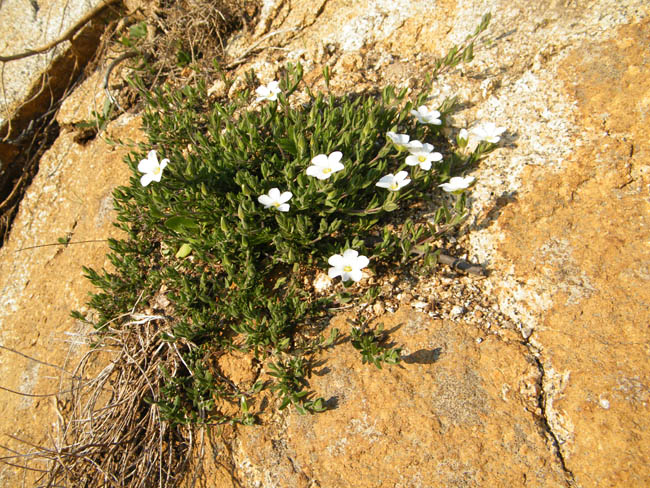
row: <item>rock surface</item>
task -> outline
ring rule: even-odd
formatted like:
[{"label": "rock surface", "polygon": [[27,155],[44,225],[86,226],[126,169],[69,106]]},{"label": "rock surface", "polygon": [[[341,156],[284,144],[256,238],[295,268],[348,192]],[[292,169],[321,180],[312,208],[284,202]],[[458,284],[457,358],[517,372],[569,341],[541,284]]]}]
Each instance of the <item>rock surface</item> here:
[{"label": "rock surface", "polygon": [[558,172],[552,174],[538,167],[525,168],[521,178],[528,183],[515,202],[505,210],[498,223],[505,236],[498,250],[506,262],[514,263],[513,274],[524,290],[544,296],[544,306],[537,309],[530,342],[543,365],[547,414],[567,467],[581,486],[647,486],[650,482],[646,461],[650,448],[650,438],[640,427],[650,422],[649,320],[650,316],[650,145],[645,136],[650,98],[649,78],[639,75],[640,66],[650,66],[650,22],[646,20],[617,28],[611,41],[583,41],[570,50],[558,67],[559,79],[570,97],[577,102],[573,120],[581,132]]},{"label": "rock surface", "polygon": [[[485,337],[477,328],[460,322],[434,320],[422,313],[401,309],[397,313],[380,318],[392,339],[404,348],[403,364],[379,370],[373,365],[359,365],[360,355],[349,342],[332,349],[315,360],[325,365],[313,374],[310,386],[326,399],[333,409],[320,415],[304,416],[292,413],[279,424],[240,430],[235,458],[239,470],[246,473],[247,486],[305,487],[314,486],[396,487],[453,486],[502,486],[506,485],[561,486],[565,476],[545,435],[536,394],[541,378],[534,361],[516,333]],[[347,330],[346,316],[339,316],[331,325]]]},{"label": "rock surface", "polygon": [[[5,172],[9,179],[16,177],[14,171],[6,170],[21,150],[19,141],[23,130],[28,129],[29,123],[49,111],[71,85],[97,48],[99,38],[103,30],[103,23],[99,16],[81,27],[72,40],[62,42],[50,50],[43,53],[5,62],[0,61],[2,68],[0,79],[0,185],[9,184],[5,179]],[[42,47],[58,39],[103,0],[52,0],[44,2],[33,0],[4,0],[0,5],[0,56],[10,56]]]},{"label": "rock surface", "polygon": [[[70,317],[71,310],[84,307],[90,287],[83,275],[81,265],[96,267],[109,266],[104,256],[108,250],[106,238],[115,236],[112,190],[116,185],[127,183],[130,172],[121,159],[127,149],[108,145],[99,137],[83,146],[74,142],[75,133],[64,131],[41,160],[39,172],[22,202],[9,239],[0,250],[0,344],[38,360],[70,369],[88,349],[82,345],[84,328]],[[50,445],[50,434],[56,435],[56,413],[59,407],[51,396],[30,397],[4,391],[1,402],[0,431],[4,437],[2,444],[22,452],[30,448],[15,439],[7,439],[7,435],[39,445]],[[60,390],[60,371],[19,355],[3,348],[0,352],[1,386],[26,395],[52,393]],[[114,138],[139,140],[140,136],[140,118],[127,115],[111,123],[107,135]],[[0,469],[0,487],[19,487],[24,475],[29,483],[33,480],[33,472],[22,473],[3,465]],[[68,246],[56,245],[58,238],[71,238]]]},{"label": "rock surface", "polygon": [[[322,65],[332,66],[332,89],[343,92],[375,88],[389,82],[412,87],[451,44],[462,41],[488,9],[494,16],[485,41],[476,46],[476,60],[439,78],[430,103],[458,93],[463,103],[452,122],[458,128],[480,120],[508,127],[500,145],[472,174],[479,180],[472,194],[473,216],[459,243],[491,271],[487,280],[445,275],[444,269],[414,286],[397,282],[402,298],[371,308],[405,350],[403,364],[380,370],[364,364],[348,342],[323,353],[324,365],[310,377],[310,388],[333,408],[325,413],[302,417],[291,411],[275,415],[273,405],[255,405],[263,425],[226,430],[223,437],[214,439],[205,461],[204,486],[273,487],[461,487],[508,486],[554,487],[649,486],[650,355],[650,148],[645,135],[650,103],[650,9],[643,0],[551,1],[542,4],[520,0],[420,1],[266,0],[253,39],[234,38],[227,49],[235,59],[257,41],[261,49],[236,71],[255,69],[263,83],[271,80],[286,60],[304,62],[307,83],[323,88]],[[109,189],[128,178],[119,149],[112,152],[98,139],[81,148],[65,131],[41,164],[41,171],[22,205],[11,238],[0,252],[0,327],[3,344],[60,365],[64,356],[63,332],[75,329],[67,311],[82,305],[89,284],[80,278],[79,264],[101,267],[105,247],[99,244],[42,248],[16,253],[21,247],[55,241],[73,230],[73,240],[108,236],[110,216]],[[54,413],[48,400],[35,401],[2,393],[7,422],[0,431],[41,443]],[[43,367],[2,350],[3,386],[33,394],[52,390]],[[120,119],[112,125],[117,137],[136,137],[138,119]],[[5,486],[14,486],[11,470],[4,470]],[[346,331],[345,314],[331,324]],[[91,168],[80,172],[78,156]]]},{"label": "rock surface", "polygon": [[[43,46],[58,38],[98,4],[102,0],[85,0],[37,2],[26,0],[4,0],[0,6],[0,55],[7,56]],[[3,94],[0,104],[0,127],[8,121],[8,116],[14,111],[17,105],[26,99],[33,86],[50,68],[54,60],[70,49],[70,42],[66,41],[51,51],[6,63],[0,85]]]}]

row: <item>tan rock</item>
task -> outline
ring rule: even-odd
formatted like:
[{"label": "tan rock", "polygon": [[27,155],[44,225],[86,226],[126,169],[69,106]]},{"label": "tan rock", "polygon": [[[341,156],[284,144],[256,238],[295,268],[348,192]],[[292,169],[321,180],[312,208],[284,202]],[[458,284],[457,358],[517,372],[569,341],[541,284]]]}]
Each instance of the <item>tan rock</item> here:
[{"label": "tan rock", "polygon": [[219,358],[218,363],[221,373],[241,389],[245,390],[251,387],[257,376],[254,365],[254,357],[253,353],[244,353],[236,351],[232,351],[225,354]]},{"label": "tan rock", "polygon": [[558,440],[566,465],[580,486],[647,486],[650,482],[646,460],[650,452],[650,435],[638,427],[650,423],[650,370],[647,347],[650,294],[650,219],[649,178],[634,168],[650,165],[650,146],[646,138],[647,125],[643,120],[643,99],[650,97],[650,81],[628,67],[650,62],[650,54],[642,47],[650,37],[650,24],[647,20],[621,27],[616,34],[617,42],[585,41],[573,49],[559,68],[562,79],[578,105],[577,122],[581,128],[581,140],[560,173],[550,174],[538,167],[525,170],[522,180],[530,182],[519,201],[506,209],[499,223],[508,236],[500,248],[507,260],[515,264],[517,279],[536,285],[537,290],[551,298],[539,317],[539,326],[531,338],[540,350],[539,356],[545,370],[546,414]]},{"label": "tan rock", "polygon": [[226,84],[223,80],[219,79],[212,84],[213,85],[209,88],[207,93],[209,97],[221,98],[227,95]]},{"label": "tan rock", "polygon": [[[7,62],[3,67],[3,76],[0,82],[0,91],[2,95],[0,102],[0,128],[5,131],[7,123],[18,115],[22,118],[29,120],[33,115],[43,113],[48,107],[48,103],[56,100],[70,84],[79,68],[83,66],[96,47],[98,37],[101,32],[101,26],[89,23],[85,29],[79,33],[73,41],[65,41],[52,50],[41,54]],[[20,0],[7,0],[0,3],[0,54],[6,56],[15,54],[43,46],[57,39],[97,5],[101,0],[84,1],[80,0],[41,2],[28,2]],[[20,114],[14,113],[20,105]]]},{"label": "tan rock", "polygon": [[[535,413],[537,402],[534,389],[519,393],[526,381],[539,385],[540,375],[526,348],[516,342],[504,342],[492,335],[477,346],[474,329],[457,324],[436,321],[405,307],[391,317],[381,317],[386,329],[402,326],[390,338],[406,349],[402,364],[379,370],[371,365],[361,365],[359,353],[349,343],[336,347],[317,359],[326,361],[327,373],[311,376],[310,388],[325,399],[332,409],[322,414],[301,416],[292,410],[283,423],[240,429],[234,457],[239,460],[240,472],[246,474],[246,486],[294,487],[299,486],[411,487],[420,486],[521,486],[524,482],[536,486],[563,486],[564,475]],[[345,317],[338,317],[331,325],[345,328]]]},{"label": "tan rock", "polygon": [[56,117],[57,122],[62,126],[70,126],[82,122],[91,122],[95,120],[94,112],[101,115],[104,109],[104,105],[107,98],[103,86],[103,74],[99,69],[86,78],[82,83],[73,93],[63,101]]},{"label": "tan rock", "polygon": [[[83,327],[70,317],[70,312],[83,306],[93,286],[83,276],[82,265],[98,268],[108,265],[105,255],[108,250],[106,238],[116,236],[112,206],[112,191],[115,185],[127,183],[130,171],[122,159],[126,149],[107,145],[100,137],[83,146],[74,143],[74,133],[64,131],[41,159],[39,172],[23,199],[9,238],[0,250],[0,344],[42,361],[68,368],[87,350],[82,344]],[[38,445],[50,445],[50,434],[56,435],[56,407],[49,397],[41,399],[3,392],[0,401],[3,413],[0,419],[0,431],[3,436],[12,435]],[[52,393],[60,390],[59,371],[4,350],[0,354],[0,374],[3,387],[28,394]],[[140,118],[124,115],[110,125],[108,134],[114,138],[141,140]],[[33,481],[33,472],[22,473],[3,464],[0,468],[0,487],[20,486],[24,476]],[[10,439],[4,443],[19,451],[26,450],[25,445]],[[66,247],[55,244],[60,237],[70,237],[71,243]],[[91,240],[100,242],[74,243]]]}]

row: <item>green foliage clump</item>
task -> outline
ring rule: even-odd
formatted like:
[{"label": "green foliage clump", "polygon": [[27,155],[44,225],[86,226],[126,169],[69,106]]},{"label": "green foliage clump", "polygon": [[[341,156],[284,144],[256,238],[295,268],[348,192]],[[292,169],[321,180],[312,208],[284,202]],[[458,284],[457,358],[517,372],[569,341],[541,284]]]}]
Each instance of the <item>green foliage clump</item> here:
[{"label": "green foliage clump", "polygon": [[378,369],[382,369],[382,363],[391,364],[396,364],[400,362],[402,349],[398,347],[394,349],[385,344],[388,338],[388,334],[383,328],[383,324],[379,324],[376,329],[370,329],[366,321],[362,319],[354,323],[350,333],[352,346],[359,351],[362,357],[362,362],[367,363],[374,364]]},{"label": "green foliage clump", "polygon": [[[280,409],[292,404],[300,413],[324,410],[324,399],[312,399],[306,387],[306,356],[328,342],[318,338],[305,346],[299,331],[307,318],[319,316],[333,298],[311,294],[303,283],[328,267],[328,257],[351,248],[368,257],[374,270],[393,269],[419,255],[426,266],[436,263],[431,243],[437,233],[461,222],[466,215],[465,196],[459,195],[453,208],[441,203],[433,224],[404,218],[404,214],[414,202],[431,202],[443,182],[474,165],[491,146],[482,144],[470,154],[443,135],[445,117],[454,109],[455,99],[445,101],[439,109],[443,125],[418,124],[409,111],[425,103],[427,90],[408,100],[406,88],[398,92],[389,86],[379,93],[340,97],[313,92],[302,83],[302,66],[288,65],[281,80],[278,100],[254,104],[253,80],[229,103],[210,102],[203,81],[176,92],[166,88],[143,92],[147,107],[142,121],[150,142],[127,157],[133,174],[130,184],[114,191],[119,227],[128,235],[124,240],[110,240],[112,272],[85,269],[92,282],[103,290],[93,296],[89,304],[97,311],[96,328],[120,327],[115,319],[134,307],[138,299],[147,304],[164,286],[171,304],[172,326],[164,338],[177,345],[185,369],[164,372],[167,385],[154,400],[165,417],[175,422],[233,421],[216,411],[215,400],[221,398],[241,402],[241,423],[252,422],[247,401],[267,385],[258,382],[246,390],[225,380],[211,358],[233,349],[252,350],[274,379],[270,389],[281,397]],[[445,157],[429,171],[404,165],[405,155],[385,135],[390,131],[409,134],[412,139],[433,144]],[[380,347],[383,331],[370,332],[352,328],[353,345],[361,351],[364,360],[378,366],[399,361],[400,350]],[[304,173],[314,156],[340,151],[345,169],[321,181]],[[138,162],[153,148],[170,161],[160,181],[141,186]],[[257,200],[272,188],[293,193],[288,213],[264,207]],[[382,176],[407,169],[412,183],[395,192],[375,186]],[[302,104],[295,103],[296,94],[303,87],[308,100]],[[467,51],[467,46],[449,59],[452,64]]]}]

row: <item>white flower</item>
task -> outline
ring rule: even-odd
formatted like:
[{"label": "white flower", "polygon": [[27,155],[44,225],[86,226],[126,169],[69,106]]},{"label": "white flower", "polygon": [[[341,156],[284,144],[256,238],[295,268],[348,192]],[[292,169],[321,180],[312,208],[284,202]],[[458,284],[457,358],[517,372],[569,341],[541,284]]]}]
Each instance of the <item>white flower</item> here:
[{"label": "white flower", "polygon": [[391,191],[397,191],[410,183],[411,179],[407,177],[408,173],[405,171],[399,171],[396,175],[390,174],[382,177],[375,185],[379,187],[386,188]]},{"label": "white flower", "polygon": [[258,102],[266,100],[271,101],[277,101],[277,94],[281,91],[279,88],[279,82],[275,81],[271,81],[266,85],[262,85],[257,88],[256,92],[258,96],[255,100]]},{"label": "white flower", "polygon": [[436,152],[432,152],[434,148],[431,144],[425,143],[424,144],[419,141],[412,141],[409,145],[408,149],[410,154],[406,159],[406,165],[413,166],[419,165],[422,170],[431,170],[431,162],[437,162],[442,160],[442,154]]},{"label": "white flower", "polygon": [[403,150],[408,148],[409,144],[410,136],[406,134],[398,134],[394,132],[389,131],[386,135],[394,144],[399,150]]},{"label": "white flower", "polygon": [[472,134],[476,136],[480,141],[485,141],[496,144],[500,139],[500,135],[507,129],[504,127],[497,127],[493,122],[490,122],[477,126],[471,129]]},{"label": "white flower", "polygon": [[472,186],[475,182],[475,178],[471,176],[465,177],[453,177],[446,183],[439,185],[443,190],[450,193],[459,194]]},{"label": "white flower", "polygon": [[292,193],[287,191],[287,192],[280,193],[279,188],[273,188],[269,190],[268,194],[260,195],[258,198],[259,203],[263,204],[265,208],[273,207],[280,211],[285,212],[289,210],[290,206],[287,202],[293,197]]},{"label": "white flower", "polygon": [[464,149],[467,145],[469,140],[469,134],[467,130],[468,129],[462,128],[457,135],[456,140],[457,145],[460,149]]},{"label": "white flower", "polygon": [[342,255],[336,254],[332,256],[328,259],[328,263],[332,266],[328,271],[328,276],[332,279],[340,275],[343,281],[347,281],[352,280],[356,282],[360,281],[362,277],[361,269],[365,268],[369,263],[369,259],[365,256],[359,255],[358,251],[351,249],[347,249]]},{"label": "white flower", "polygon": [[324,154],[319,154],[312,159],[312,165],[307,168],[306,173],[319,179],[322,180],[328,179],[333,173],[343,170],[345,166],[340,161],[342,157],[342,153],[338,151],[335,151],[328,156]]},{"label": "white flower", "polygon": [[169,159],[165,158],[159,164],[157,155],[155,150],[151,150],[148,154],[147,159],[141,160],[138,166],[138,171],[144,173],[140,180],[141,184],[145,187],[152,181],[160,182],[163,170],[169,162]]},{"label": "white flower", "polygon": [[439,111],[435,110],[431,110],[425,106],[421,106],[416,110],[411,110],[410,114],[417,118],[420,123],[426,124],[441,125],[442,123],[440,117],[441,115]]}]

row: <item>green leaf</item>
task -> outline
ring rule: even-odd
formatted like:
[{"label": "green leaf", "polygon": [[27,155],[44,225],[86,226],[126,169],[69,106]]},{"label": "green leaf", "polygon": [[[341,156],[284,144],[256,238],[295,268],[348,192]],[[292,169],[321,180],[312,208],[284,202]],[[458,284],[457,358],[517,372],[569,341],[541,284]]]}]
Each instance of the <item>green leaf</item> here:
[{"label": "green leaf", "polygon": [[137,39],[142,39],[146,36],[147,32],[147,26],[145,22],[141,22],[134,25],[129,28],[129,37],[134,40]]},{"label": "green leaf", "polygon": [[155,218],[164,218],[165,216],[165,214],[158,209],[158,208],[153,205],[152,205],[149,210],[150,215]]},{"label": "green leaf", "polygon": [[190,230],[198,228],[198,225],[196,221],[188,217],[179,216],[175,216],[170,218],[165,221],[165,225],[167,228],[176,232],[181,232],[185,230]]},{"label": "green leaf", "polygon": [[398,209],[400,205],[392,201],[389,200],[385,201],[382,207],[386,212],[392,212]]},{"label": "green leaf", "polygon": [[186,257],[191,253],[192,249],[192,247],[187,243],[183,243],[185,244],[181,245],[175,256],[177,258],[181,258],[181,259]]}]

